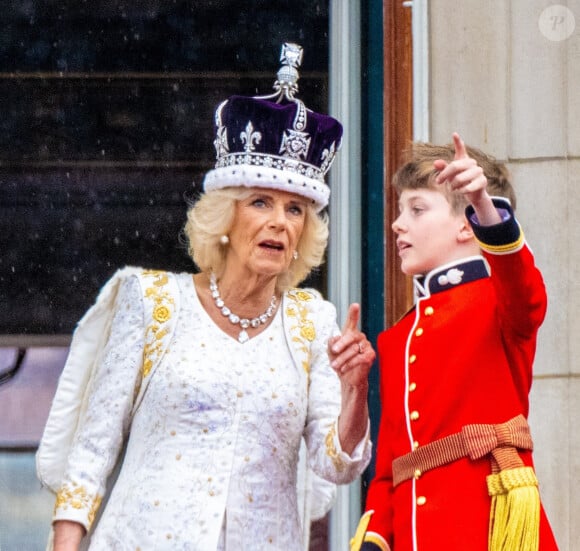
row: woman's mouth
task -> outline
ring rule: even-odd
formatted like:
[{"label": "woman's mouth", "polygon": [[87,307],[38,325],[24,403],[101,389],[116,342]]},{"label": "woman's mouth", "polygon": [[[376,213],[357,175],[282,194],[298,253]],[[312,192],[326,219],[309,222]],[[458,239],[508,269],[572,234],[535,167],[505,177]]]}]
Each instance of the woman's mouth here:
[{"label": "woman's mouth", "polygon": [[284,247],[283,243],[276,241],[271,240],[268,240],[260,242],[259,246],[263,248],[266,248],[272,250],[283,251]]}]

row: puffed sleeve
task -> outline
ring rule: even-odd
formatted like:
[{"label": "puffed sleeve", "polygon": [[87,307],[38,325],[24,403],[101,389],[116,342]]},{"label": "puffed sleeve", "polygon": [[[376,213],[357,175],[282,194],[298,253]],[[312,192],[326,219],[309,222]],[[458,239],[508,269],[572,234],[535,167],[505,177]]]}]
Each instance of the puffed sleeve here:
[{"label": "puffed sleeve", "polygon": [[57,495],[53,520],[67,520],[79,522],[89,531],[105,492],[107,479],[114,467],[128,429],[136,385],[140,377],[143,357],[144,335],[144,307],[140,283],[135,275],[122,282],[115,302],[115,312],[111,326],[110,336],[103,353],[102,360],[96,367],[89,388],[88,404],[80,420],[70,451],[62,485]]},{"label": "puffed sleeve", "polygon": [[316,320],[314,324],[316,334],[311,347],[311,358],[310,362],[308,408],[305,438],[309,453],[309,462],[313,471],[326,480],[339,484],[350,483],[365,470],[371,459],[372,445],[370,438],[370,423],[367,421],[366,434],[350,455],[342,450],[338,436],[338,420],[341,404],[341,390],[339,377],[330,366],[327,350],[327,344],[330,337],[340,334],[336,319],[336,310],[330,302],[320,299],[317,308]]}]

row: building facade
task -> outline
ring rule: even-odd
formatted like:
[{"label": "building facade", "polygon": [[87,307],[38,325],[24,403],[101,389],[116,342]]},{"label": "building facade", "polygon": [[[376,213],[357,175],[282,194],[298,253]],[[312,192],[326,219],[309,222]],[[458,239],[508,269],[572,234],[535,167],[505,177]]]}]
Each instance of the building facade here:
[{"label": "building facade", "polygon": [[[0,447],[0,550],[43,549],[53,500],[39,489],[34,476],[34,450],[76,320],[90,304],[102,282],[120,265],[135,263],[180,270],[190,268],[179,238],[187,203],[213,159],[212,112],[217,101],[233,93],[269,93],[281,42],[294,41],[305,46],[300,95],[311,108],[329,111],[345,123],[344,147],[331,172],[331,238],[326,271],[314,282],[337,306],[341,317],[354,299],[363,302],[363,327],[372,339],[413,301],[408,282],[399,274],[390,227],[397,207],[388,184],[402,149],[411,138],[447,143],[455,130],[471,145],[482,148],[509,164],[518,198],[517,212],[547,283],[549,312],[539,337],[530,419],[542,496],[562,551],[580,549],[579,487],[580,437],[574,422],[580,415],[580,325],[575,314],[580,306],[578,223],[575,207],[580,206],[580,99],[580,0],[496,0],[485,3],[469,0],[379,0],[307,2],[204,2],[148,0],[125,6],[107,1],[54,3],[10,0],[0,16],[5,32],[0,42],[0,230],[0,306],[6,314],[0,324]],[[344,550],[358,520],[372,466],[361,481],[340,489],[337,503],[327,520],[313,530],[313,550]],[[378,423],[377,373],[372,371],[370,399],[374,432]]]}]

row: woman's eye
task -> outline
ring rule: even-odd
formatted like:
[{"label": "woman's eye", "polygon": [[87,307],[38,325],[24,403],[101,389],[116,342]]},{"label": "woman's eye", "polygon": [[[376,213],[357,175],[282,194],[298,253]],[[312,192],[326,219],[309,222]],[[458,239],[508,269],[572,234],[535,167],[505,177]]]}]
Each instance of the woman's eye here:
[{"label": "woman's eye", "polygon": [[304,212],[303,211],[302,207],[297,205],[292,205],[289,210],[294,214],[299,215],[300,215]]},{"label": "woman's eye", "polygon": [[267,205],[264,199],[257,198],[259,199],[255,199],[252,203],[252,205],[260,207]]}]

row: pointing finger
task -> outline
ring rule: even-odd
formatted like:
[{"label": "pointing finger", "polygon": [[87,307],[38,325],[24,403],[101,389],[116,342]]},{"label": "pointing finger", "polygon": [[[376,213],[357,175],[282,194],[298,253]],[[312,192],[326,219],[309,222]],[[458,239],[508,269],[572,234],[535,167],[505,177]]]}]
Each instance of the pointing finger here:
[{"label": "pointing finger", "polygon": [[343,336],[347,331],[356,331],[360,317],[360,304],[354,303],[349,306],[347,317],[342,331]]},{"label": "pointing finger", "polygon": [[457,132],[453,133],[453,138],[455,149],[455,159],[462,159],[468,157],[467,151],[464,142]]}]

